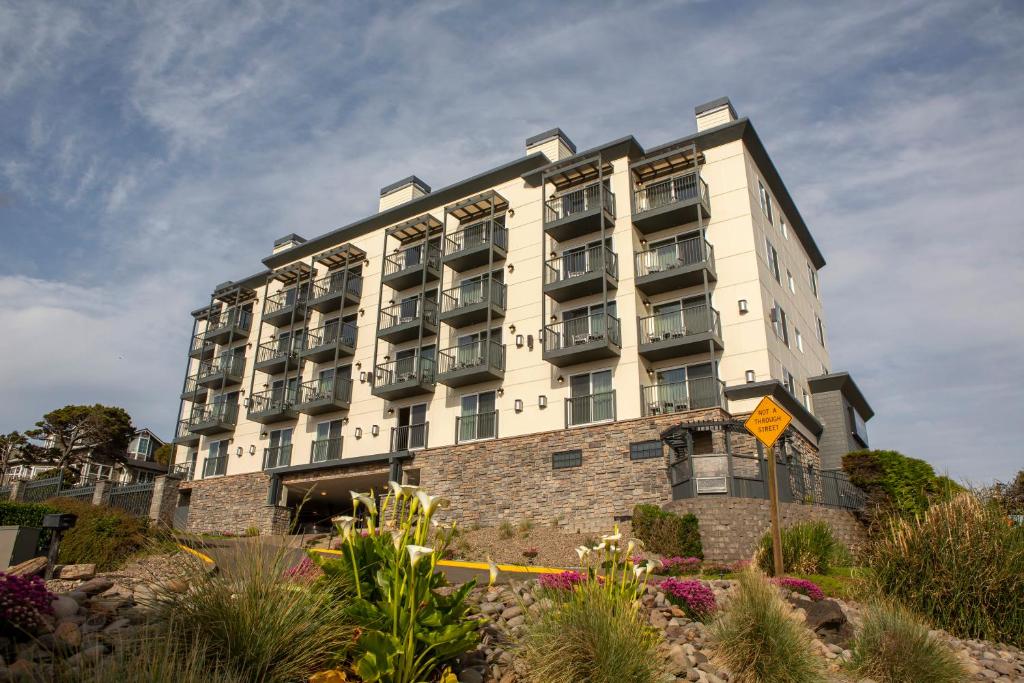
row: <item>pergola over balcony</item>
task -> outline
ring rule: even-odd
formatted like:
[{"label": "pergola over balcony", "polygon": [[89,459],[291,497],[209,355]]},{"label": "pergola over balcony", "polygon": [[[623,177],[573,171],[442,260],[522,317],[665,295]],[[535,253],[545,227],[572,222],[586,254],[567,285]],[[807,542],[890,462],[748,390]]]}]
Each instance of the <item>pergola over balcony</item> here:
[{"label": "pergola over balcony", "polygon": [[632,196],[633,223],[640,232],[646,234],[696,221],[699,216],[710,217],[710,207],[707,184],[700,176],[700,168],[704,161],[703,154],[698,152],[693,143],[671,148],[655,156],[639,160],[629,166],[635,186]]},{"label": "pergola over balcony", "polygon": [[605,179],[611,175],[613,168],[611,163],[602,161],[600,155],[580,160],[568,160],[563,164],[555,164],[544,172],[544,183],[554,184],[555,194],[544,202],[544,231],[556,241],[564,241],[600,230],[603,215],[606,227],[613,227],[615,219],[615,196],[605,184]]}]

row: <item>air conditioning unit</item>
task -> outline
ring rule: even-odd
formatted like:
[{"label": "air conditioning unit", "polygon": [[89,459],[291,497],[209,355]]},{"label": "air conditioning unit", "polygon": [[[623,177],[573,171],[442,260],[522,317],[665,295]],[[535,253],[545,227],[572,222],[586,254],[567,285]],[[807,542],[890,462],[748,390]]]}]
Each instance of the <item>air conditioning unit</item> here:
[{"label": "air conditioning unit", "polygon": [[700,478],[695,478],[696,490],[696,494],[709,493],[727,493],[727,482],[726,477],[704,477]]}]

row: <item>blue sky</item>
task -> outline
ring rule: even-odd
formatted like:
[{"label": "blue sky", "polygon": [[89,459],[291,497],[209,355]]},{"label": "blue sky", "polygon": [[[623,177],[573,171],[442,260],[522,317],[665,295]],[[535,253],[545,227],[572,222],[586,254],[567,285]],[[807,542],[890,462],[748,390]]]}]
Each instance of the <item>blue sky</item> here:
[{"label": "blue sky", "polygon": [[648,147],[693,131],[693,105],[725,95],[753,121],[829,262],[821,274],[833,367],[852,371],[878,413],[869,426],[873,444],[926,458],[939,469],[975,482],[1008,477],[1024,464],[1022,372],[1024,260],[1020,198],[1024,180],[1024,6],[1017,2],[749,3],[353,3],[58,3],[0,0],[0,380],[0,430],[26,428],[45,410],[74,401],[122,404],[140,424],[171,434],[191,323],[187,312],[205,302],[214,283],[256,272],[275,238],[293,231],[311,237],[374,212],[379,187],[414,172],[435,188],[515,158],[527,136],[560,125],[582,149],[630,133]]}]

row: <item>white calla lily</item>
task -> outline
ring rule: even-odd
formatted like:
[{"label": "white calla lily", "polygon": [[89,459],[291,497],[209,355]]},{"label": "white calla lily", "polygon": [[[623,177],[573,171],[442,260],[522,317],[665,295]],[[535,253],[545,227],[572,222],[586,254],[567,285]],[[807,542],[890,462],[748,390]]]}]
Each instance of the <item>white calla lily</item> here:
[{"label": "white calla lily", "polygon": [[403,497],[404,494],[402,485],[395,481],[389,481],[388,484],[390,488],[396,499]]},{"label": "white calla lily", "polygon": [[423,491],[420,490],[415,493],[415,495],[425,515],[432,515],[434,511],[444,500],[439,496],[432,496]]},{"label": "white calla lily", "polygon": [[393,542],[394,547],[396,551],[401,549],[404,539],[404,534],[398,531],[392,531],[391,534]]},{"label": "white calla lily", "polygon": [[626,554],[631,558],[636,545],[632,539],[627,544],[626,550]]},{"label": "white calla lily", "polygon": [[416,545],[407,545],[406,548],[409,554],[411,564],[414,568],[418,562],[422,557],[431,555],[434,551],[432,548]]},{"label": "white calla lily", "polygon": [[583,546],[578,546],[575,550],[581,561],[582,561],[590,554],[591,550],[589,547]]},{"label": "white calla lily", "polygon": [[332,523],[338,528],[343,539],[347,539],[352,533],[354,529],[355,518],[351,516],[345,516],[336,516],[331,519]]},{"label": "white calla lily", "polygon": [[639,579],[643,575],[644,575],[650,571],[649,567],[645,565],[637,565],[632,568],[634,576]]},{"label": "white calla lily", "polygon": [[406,485],[400,485],[404,495],[411,497],[415,496],[420,489],[420,487],[416,485]]},{"label": "white calla lily", "polygon": [[352,500],[355,508],[360,504],[365,506],[371,514],[377,514],[377,507],[375,501],[370,496],[353,491],[351,491]]},{"label": "white calla lily", "polygon": [[487,560],[489,575],[489,581],[488,585],[493,586],[497,578],[499,573],[499,569],[492,559],[488,555]]}]

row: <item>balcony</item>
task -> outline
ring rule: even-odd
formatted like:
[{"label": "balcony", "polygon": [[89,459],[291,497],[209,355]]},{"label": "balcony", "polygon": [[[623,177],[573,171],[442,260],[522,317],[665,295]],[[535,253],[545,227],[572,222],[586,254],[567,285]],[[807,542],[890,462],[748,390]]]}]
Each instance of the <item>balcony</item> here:
[{"label": "balcony", "polygon": [[416,339],[420,336],[420,327],[423,331],[423,336],[436,335],[438,330],[438,313],[436,301],[415,298],[380,309],[378,317],[378,330],[377,335],[379,339],[395,344]]},{"label": "balcony", "polygon": [[427,444],[429,422],[425,422],[417,424],[392,427],[390,440],[392,452],[426,448]]},{"label": "balcony", "polygon": [[208,457],[204,459],[203,468],[203,478],[218,476],[224,476],[226,473],[228,458],[227,454],[220,456]]},{"label": "balcony", "polygon": [[192,413],[190,429],[196,433],[204,435],[214,435],[233,430],[237,421],[238,407],[237,403],[227,403],[220,402],[205,406],[197,406]]},{"label": "balcony", "polygon": [[642,415],[649,416],[717,407],[722,407],[725,383],[712,377],[703,377],[680,382],[674,382],[642,387]]},{"label": "balcony", "polygon": [[484,280],[467,283],[442,292],[441,302],[440,320],[455,328],[487,321],[489,312],[491,320],[504,318],[506,305],[506,287],[504,283],[494,279],[488,278]]},{"label": "balcony", "polygon": [[266,297],[262,318],[263,322],[275,327],[281,327],[305,320],[307,314],[306,303],[308,296],[308,289],[304,287],[291,287]]},{"label": "balcony", "polygon": [[198,384],[198,374],[187,378],[180,397],[181,399],[193,402],[205,402],[209,388]]},{"label": "balcony", "polygon": [[263,469],[268,470],[287,467],[291,465],[291,459],[293,446],[289,444],[269,447],[264,449]]},{"label": "balcony", "polygon": [[297,418],[298,413],[295,407],[298,392],[294,389],[288,390],[278,388],[254,393],[250,396],[248,408],[248,419],[263,424],[269,424]]},{"label": "balcony", "polygon": [[598,313],[593,315],[568,320],[544,327],[543,359],[558,367],[563,367],[599,359],[618,357],[621,352],[621,325],[620,320],[606,313]]},{"label": "balcony", "polygon": [[709,283],[717,280],[714,262],[714,254],[712,245],[698,235],[677,242],[640,252],[636,256],[636,288],[649,296],[698,285],[703,285],[705,272]]},{"label": "balcony", "polygon": [[456,417],[456,444],[497,438],[498,432],[498,415],[496,411],[466,415]]},{"label": "balcony", "polygon": [[200,440],[200,435],[190,430],[190,422],[187,418],[178,421],[173,442],[178,445],[193,446],[198,444]]},{"label": "balcony", "polygon": [[719,314],[714,308],[710,309],[704,304],[683,307],[681,310],[662,313],[640,319],[640,335],[638,353],[650,361],[655,361],[695,354],[709,352],[712,344],[717,351],[723,348],[720,325]]},{"label": "balcony", "polygon": [[443,350],[439,356],[439,369],[438,382],[450,387],[458,387],[487,381],[503,379],[505,374],[505,346],[496,342],[483,340],[474,343],[462,345]]},{"label": "balcony", "polygon": [[345,378],[337,378],[335,379],[315,379],[302,383],[299,388],[297,400],[295,407],[298,412],[309,415],[316,415],[331,412],[346,410],[350,407],[353,384],[353,380]]},{"label": "balcony", "polygon": [[215,352],[215,345],[212,341],[207,341],[204,333],[198,333],[192,339],[189,352],[189,357],[200,360],[206,360],[212,357]]},{"label": "balcony", "polygon": [[205,362],[201,364],[197,377],[198,384],[212,388],[224,388],[242,383],[245,365],[244,356],[231,354],[223,354],[211,362]]},{"label": "balcony", "polygon": [[545,263],[543,292],[556,301],[563,302],[604,291],[603,282],[607,282],[607,288],[610,292],[616,289],[618,276],[617,255],[607,247],[595,246],[581,251],[565,253],[558,257],[550,259]]},{"label": "balcony", "polygon": [[340,460],[342,451],[342,437],[314,440],[311,445],[311,452],[310,463],[319,463]]},{"label": "balcony", "polygon": [[307,304],[309,308],[322,313],[329,313],[339,311],[345,306],[358,304],[362,294],[363,278],[359,275],[344,271],[338,271],[330,274],[313,282]]},{"label": "balcony", "polygon": [[252,314],[249,310],[233,308],[221,315],[211,317],[208,321],[206,330],[203,338],[210,343],[223,344],[247,338],[251,328]]},{"label": "balcony", "polygon": [[277,374],[283,372],[289,365],[296,367],[295,353],[293,349],[301,348],[302,342],[302,334],[291,337],[286,337],[282,339],[275,339],[260,344],[257,350],[254,368],[259,371],[269,374]]},{"label": "balcony", "polygon": [[371,392],[373,396],[389,400],[393,400],[423,394],[432,394],[436,386],[435,367],[435,362],[433,358],[408,357],[378,364],[375,371],[375,380]]},{"label": "balcony", "polygon": [[597,231],[601,229],[601,215],[605,216],[605,225],[610,228],[615,223],[615,195],[606,188],[602,193],[600,183],[593,183],[584,187],[566,192],[545,202],[544,211],[544,231],[556,241],[565,241]]},{"label": "balcony", "polygon": [[383,284],[397,290],[402,290],[420,285],[424,282],[432,282],[440,279],[440,247],[432,242],[426,249],[426,256],[424,260],[424,245],[422,244],[406,248],[385,257],[382,279]]},{"label": "balcony", "polygon": [[646,186],[635,190],[633,194],[633,224],[643,235],[671,227],[693,222],[697,220],[699,206],[705,219],[710,216],[707,184],[695,169],[686,172],[649,182]]},{"label": "balcony", "polygon": [[463,228],[446,236],[443,259],[443,263],[457,272],[463,272],[476,267],[506,259],[508,234],[507,229],[500,223],[487,220]]},{"label": "balcony", "polygon": [[178,463],[174,465],[170,475],[185,481],[193,481],[195,474],[195,461],[190,461],[188,462]]},{"label": "balcony", "polygon": [[587,395],[565,398],[565,421],[566,427],[612,421],[616,420],[615,390]]},{"label": "balcony", "polygon": [[357,334],[357,325],[351,322],[340,323],[336,320],[326,325],[308,330],[304,336],[304,343],[296,346],[299,358],[317,363],[330,362],[340,358],[354,356]]}]

